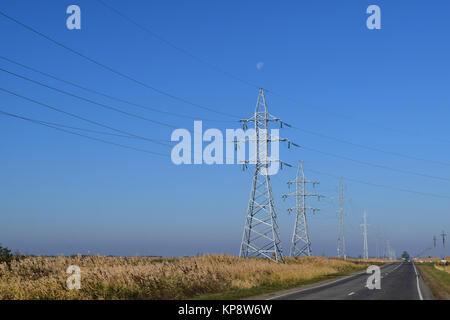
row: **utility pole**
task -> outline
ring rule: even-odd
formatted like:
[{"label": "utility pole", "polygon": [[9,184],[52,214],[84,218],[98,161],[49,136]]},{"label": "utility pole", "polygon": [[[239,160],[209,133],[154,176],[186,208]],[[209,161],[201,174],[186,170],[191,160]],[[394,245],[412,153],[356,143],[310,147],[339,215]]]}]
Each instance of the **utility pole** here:
[{"label": "utility pole", "polygon": [[388,240],[390,239],[386,240],[387,253],[385,254],[387,254],[387,258],[391,260],[392,260],[392,250],[390,244],[390,240]]},{"label": "utility pole", "polygon": [[368,249],[367,232],[367,218],[366,211],[364,211],[363,220],[363,224],[360,225],[363,227],[364,249],[363,257],[364,259],[368,260]]},{"label": "utility pole", "polygon": [[446,235],[445,231],[442,231],[442,234],[441,234],[443,242],[443,260],[447,260],[445,258],[445,242],[447,234]]},{"label": "utility pole", "polygon": [[[282,167],[283,163],[278,159],[274,159],[268,156],[269,150],[269,143],[289,140],[276,137],[272,137],[272,133],[269,133],[269,122],[279,122],[281,128],[284,123],[279,119],[268,113],[263,89],[260,88],[254,115],[248,119],[240,120],[243,124],[243,128],[246,129],[248,123],[254,123],[254,132],[250,135],[246,136],[244,141],[234,141],[242,143],[250,142],[249,150],[254,145],[254,155],[243,161],[242,162],[245,169],[249,163],[254,164],[255,169],[252,181],[252,185],[241,244],[239,257],[260,257],[267,258],[276,262],[284,262],[276,212],[274,202],[270,180],[270,173],[269,168],[276,163]],[[291,142],[288,142],[290,147]]]},{"label": "utility pole", "polygon": [[379,244],[380,236],[379,231],[379,227],[377,224],[376,229],[376,256],[378,260],[380,258],[379,251]]},{"label": "utility pole", "polygon": [[337,247],[337,251],[338,257],[342,257],[346,260],[345,238],[344,233],[344,215],[343,202],[344,198],[343,193],[344,186],[343,185],[343,179],[344,178],[340,177],[339,186],[339,221],[338,234]]},{"label": "utility pole", "polygon": [[434,255],[438,254],[437,253],[436,250],[437,244],[437,240],[436,236],[433,236],[434,248]]},{"label": "utility pole", "polygon": [[309,207],[306,206],[306,197],[316,197],[320,200],[321,195],[311,193],[307,193],[306,186],[309,182],[313,187],[320,182],[306,180],[303,168],[303,162],[299,161],[297,173],[295,180],[287,182],[289,188],[293,183],[295,186],[295,191],[291,193],[283,195],[284,199],[291,197],[295,197],[296,200],[295,207],[287,209],[290,214],[293,210],[296,214],[294,228],[291,245],[290,255],[294,257],[305,256],[312,256],[312,251],[310,237],[307,221],[307,212],[312,210],[312,214],[321,209]]}]

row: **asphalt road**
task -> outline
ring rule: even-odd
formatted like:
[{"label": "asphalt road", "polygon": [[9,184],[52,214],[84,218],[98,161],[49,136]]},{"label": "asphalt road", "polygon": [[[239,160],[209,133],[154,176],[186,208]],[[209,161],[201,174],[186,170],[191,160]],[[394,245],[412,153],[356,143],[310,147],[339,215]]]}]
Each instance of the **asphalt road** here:
[{"label": "asphalt road", "polygon": [[415,267],[412,262],[404,262],[402,263],[392,263],[381,267],[381,289],[367,289],[366,284],[367,280],[370,275],[365,273],[361,273],[316,286],[282,294],[268,299],[295,300],[415,300],[432,299],[432,295],[430,290],[422,280]]}]

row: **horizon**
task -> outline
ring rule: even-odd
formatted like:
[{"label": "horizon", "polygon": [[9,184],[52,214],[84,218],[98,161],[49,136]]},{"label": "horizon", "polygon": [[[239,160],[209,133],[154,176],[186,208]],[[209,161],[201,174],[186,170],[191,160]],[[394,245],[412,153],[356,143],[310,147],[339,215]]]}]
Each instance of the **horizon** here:
[{"label": "horizon", "polygon": [[[1,140],[0,201],[0,244],[20,253],[34,255],[67,255],[79,252],[118,256],[193,256],[201,253],[238,255],[254,170],[251,164],[244,173],[241,165],[173,164],[170,159],[171,135],[175,129],[193,130],[195,120],[203,120],[203,133],[208,129],[241,129],[242,125],[238,120],[252,117],[260,88],[265,88],[268,112],[291,126],[280,127],[280,136],[298,144],[299,148],[280,144],[280,159],[293,166],[284,166],[271,180],[284,254],[288,256],[295,218],[285,210],[293,205],[293,199],[283,200],[282,195],[290,192],[286,183],[295,177],[298,161],[302,159],[306,177],[321,183],[310,190],[326,196],[319,201],[308,198],[308,205],[320,208],[320,212],[308,215],[313,255],[336,256],[338,229],[338,183],[342,175],[344,183],[345,234],[348,256],[356,257],[363,254],[362,213],[367,210],[369,257],[383,253],[388,239],[398,258],[404,250],[414,256],[426,250],[433,256],[442,251],[441,233],[450,231],[448,212],[450,201],[450,157],[448,127],[450,93],[448,89],[450,44],[445,40],[450,28],[447,15],[450,3],[441,3],[438,10],[423,3],[376,1],[382,9],[382,29],[369,31],[366,26],[368,1],[338,3],[328,1],[276,3],[269,2],[219,3],[138,2],[132,5],[116,0],[104,2],[141,25],[131,23],[97,1],[78,0],[82,16],[81,30],[67,30],[66,25],[68,1],[12,2],[0,4],[0,11],[88,57],[135,79],[131,81],[53,43],[0,14],[0,34],[5,45],[0,56],[1,105],[0,124],[5,138]],[[106,133],[75,131],[98,138],[94,141],[12,116],[8,113],[26,118]],[[18,63],[90,89],[147,107],[147,110],[81,89],[27,69]],[[89,125],[29,101],[30,98],[91,120]],[[102,109],[100,105],[113,106],[137,116]],[[57,88],[59,92],[28,81],[24,77]],[[60,90],[84,97],[85,101],[63,94]],[[433,249],[433,235],[438,239],[437,248]],[[10,92],[29,97],[28,101]],[[103,123],[100,130],[92,122]],[[96,101],[96,107],[85,99]]]}]

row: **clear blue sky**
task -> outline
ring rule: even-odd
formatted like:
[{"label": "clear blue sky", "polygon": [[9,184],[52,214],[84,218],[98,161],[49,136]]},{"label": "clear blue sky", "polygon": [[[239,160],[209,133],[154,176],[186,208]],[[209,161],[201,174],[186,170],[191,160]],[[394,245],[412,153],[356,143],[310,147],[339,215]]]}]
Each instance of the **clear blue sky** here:
[{"label": "clear blue sky", "polygon": [[[450,51],[449,1],[313,1],[104,1],[177,46],[234,75],[268,89],[267,99],[270,113],[300,128],[362,145],[421,158],[450,163],[449,109]],[[0,143],[0,242],[14,250],[32,254],[87,253],[134,255],[190,255],[198,253],[238,253],[250,188],[251,169],[245,173],[237,166],[175,166],[168,159],[100,143],[20,120],[0,115],[1,138]],[[19,1],[1,2],[0,10],[90,57],[157,88],[210,108],[246,117],[253,112],[257,96],[257,88],[244,84],[173,48],[119,17],[96,1]],[[346,179],[346,233],[348,252],[352,256],[362,252],[361,222],[364,208],[368,213],[370,254],[375,255],[375,226],[384,231],[398,253],[403,249],[415,254],[432,245],[432,236],[450,228],[448,214],[450,199],[414,194],[361,184]],[[1,55],[81,85],[141,104],[173,112],[188,114],[198,119],[225,120],[231,119],[174,100],[119,77],[61,48],[0,16]],[[314,253],[332,255],[336,252],[337,223],[335,194],[338,179],[319,172],[428,193],[450,196],[450,182],[373,167],[306,150],[281,148],[281,157],[292,165],[302,158],[308,178],[322,182],[316,190],[329,198],[314,204],[323,210],[309,219]],[[111,112],[0,72],[0,87],[126,131],[156,139],[169,140],[172,129]],[[292,129],[284,129],[280,134],[306,147],[384,166],[450,179],[450,166],[404,158],[361,148]],[[182,128],[192,129],[193,121],[147,111],[94,95],[36,74],[0,59],[0,67],[71,92]],[[1,92],[0,110],[36,119],[96,130],[93,126]],[[285,182],[296,174],[289,168],[272,178],[284,250],[288,252],[293,220],[284,209],[290,204],[280,199],[287,190]],[[92,134],[97,137],[170,155],[170,149],[143,141]],[[77,3],[82,9],[82,30],[66,30],[66,7]],[[366,7],[371,4],[380,5],[382,14],[382,29],[373,31],[366,29]],[[237,128],[233,122],[205,121],[204,128]]]}]

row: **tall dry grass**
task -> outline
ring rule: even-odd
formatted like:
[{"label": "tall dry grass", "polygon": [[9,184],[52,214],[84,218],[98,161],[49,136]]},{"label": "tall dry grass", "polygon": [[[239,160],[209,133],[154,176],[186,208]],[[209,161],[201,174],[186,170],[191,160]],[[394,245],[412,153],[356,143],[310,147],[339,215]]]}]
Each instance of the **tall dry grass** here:
[{"label": "tall dry grass", "polygon": [[446,272],[450,274],[450,265],[438,264],[434,264],[434,267],[439,270]]},{"label": "tall dry grass", "polygon": [[[321,276],[360,269],[362,267],[354,262],[319,257],[287,258],[286,264],[277,264],[263,259],[246,259],[225,255],[206,255],[197,257],[171,258],[83,256],[69,257],[29,257],[6,264],[0,264],[0,299],[178,299],[189,298],[201,295],[255,287],[266,284],[289,284]],[[69,265],[78,265],[81,269],[81,290],[68,290],[65,284],[69,275],[65,272]]]}]

